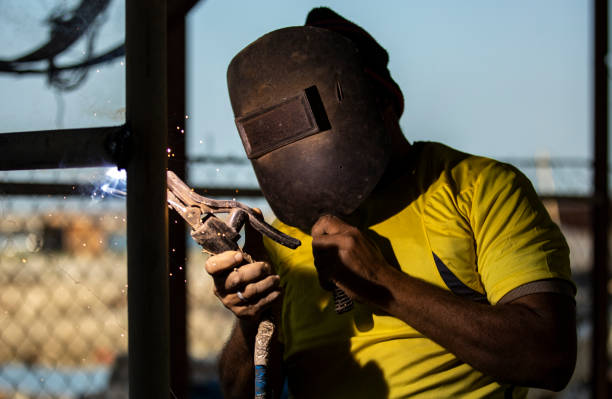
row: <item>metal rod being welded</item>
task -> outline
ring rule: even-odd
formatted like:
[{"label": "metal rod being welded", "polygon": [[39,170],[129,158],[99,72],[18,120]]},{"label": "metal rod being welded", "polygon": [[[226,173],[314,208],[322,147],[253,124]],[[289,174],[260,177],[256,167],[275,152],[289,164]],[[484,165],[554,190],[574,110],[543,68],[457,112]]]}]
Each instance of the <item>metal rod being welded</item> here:
[{"label": "metal rod being welded", "polygon": [[125,129],[124,125],[107,127],[38,131],[0,134],[0,147],[2,151],[2,157],[0,157],[0,170],[22,170],[105,166],[115,165],[117,161],[112,154],[113,141],[121,139],[121,132]]}]

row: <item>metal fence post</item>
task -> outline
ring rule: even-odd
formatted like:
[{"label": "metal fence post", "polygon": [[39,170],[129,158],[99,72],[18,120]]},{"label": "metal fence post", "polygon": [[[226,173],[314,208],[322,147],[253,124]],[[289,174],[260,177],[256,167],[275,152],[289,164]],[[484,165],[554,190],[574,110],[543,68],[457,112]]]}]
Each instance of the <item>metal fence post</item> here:
[{"label": "metal fence post", "polygon": [[607,347],[608,335],[608,310],[609,248],[608,241],[609,219],[608,166],[608,68],[606,62],[606,58],[608,51],[608,0],[595,0],[593,10],[594,32],[593,41],[593,50],[594,84],[593,88],[594,102],[594,195],[592,219],[593,227],[592,312],[593,323],[591,376],[592,380],[592,398],[608,398],[608,372],[609,364]]},{"label": "metal fence post", "polygon": [[[189,363],[187,349],[187,315],[188,311],[187,294],[187,264],[186,225],[183,218],[173,211],[169,216],[169,271],[172,275],[169,280],[170,304],[170,380],[175,399],[184,399],[188,397],[189,385]],[[170,149],[168,161],[169,168],[182,179],[186,181],[186,163],[185,140],[187,134],[186,129],[186,114],[185,45],[185,18],[187,10],[184,6],[184,2],[173,2],[168,4],[168,15],[167,32],[168,36],[167,71],[168,119],[168,148]]]},{"label": "metal fence post", "polygon": [[127,210],[128,262],[129,381],[130,398],[168,398],[170,394],[169,377],[169,343],[168,268],[166,184],[167,145],[166,38],[166,0],[126,0],[126,120],[132,135],[132,155],[127,167],[128,187]]}]

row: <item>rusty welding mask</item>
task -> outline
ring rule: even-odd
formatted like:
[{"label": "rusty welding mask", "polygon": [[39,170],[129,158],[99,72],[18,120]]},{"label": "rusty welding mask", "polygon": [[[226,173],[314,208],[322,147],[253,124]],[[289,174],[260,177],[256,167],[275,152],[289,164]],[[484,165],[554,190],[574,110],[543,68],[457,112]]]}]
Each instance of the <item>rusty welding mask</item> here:
[{"label": "rusty welding mask", "polygon": [[378,98],[371,78],[367,74],[363,56],[352,40],[332,31],[316,27],[306,26],[285,28],[266,34],[242,50],[231,62],[228,68],[228,89],[239,133],[264,195],[277,217],[283,222],[308,232],[320,215],[330,213],[341,217],[351,214],[366,199],[382,176],[388,161],[389,146]]}]

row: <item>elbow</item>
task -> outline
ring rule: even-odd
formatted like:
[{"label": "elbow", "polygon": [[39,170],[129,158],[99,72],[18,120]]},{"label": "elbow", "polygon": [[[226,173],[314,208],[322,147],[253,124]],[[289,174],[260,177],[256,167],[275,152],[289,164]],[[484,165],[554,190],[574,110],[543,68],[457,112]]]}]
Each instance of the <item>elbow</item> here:
[{"label": "elbow", "polygon": [[549,390],[556,392],[561,392],[568,384],[573,374],[574,368],[575,367],[571,366],[563,369],[556,370],[545,377],[541,382],[540,386],[536,387]]},{"label": "elbow", "polygon": [[544,294],[538,295],[527,296],[522,300],[538,317],[532,320],[530,331],[528,335],[523,337],[523,366],[527,366],[521,372],[527,383],[518,385],[540,388],[557,392],[563,390],[568,384],[574,372],[577,354],[577,340],[575,314],[575,306],[572,300],[560,295]]},{"label": "elbow", "polygon": [[552,369],[547,377],[546,382],[547,387],[544,387],[552,391],[558,392],[564,389],[568,384],[573,374],[575,367],[576,357],[574,352],[574,356],[569,356],[552,367]]},{"label": "elbow", "polygon": [[535,387],[557,392],[562,391],[568,384],[573,373],[573,368],[565,370],[561,370],[548,376],[540,382],[542,383],[537,385]]},{"label": "elbow", "polygon": [[524,346],[525,351],[519,351],[518,356],[521,360],[516,363],[514,369],[516,373],[513,378],[508,381],[516,385],[542,389],[558,392],[564,389],[570,381],[575,369],[577,355],[575,334],[568,333],[562,334],[558,332],[547,335],[549,339],[527,340],[528,344]]},{"label": "elbow", "polygon": [[541,360],[540,371],[538,381],[533,385],[536,387],[558,392],[564,389],[568,384],[574,372],[576,361],[576,344],[574,340],[573,344],[560,348],[550,354],[550,352]]},{"label": "elbow", "polygon": [[516,372],[511,378],[508,373],[505,378],[500,378],[500,382],[509,383],[515,385],[559,392],[566,388],[574,372],[576,358],[575,354],[567,353],[551,356],[548,354],[539,353],[526,362],[523,362],[523,366],[515,369]]}]

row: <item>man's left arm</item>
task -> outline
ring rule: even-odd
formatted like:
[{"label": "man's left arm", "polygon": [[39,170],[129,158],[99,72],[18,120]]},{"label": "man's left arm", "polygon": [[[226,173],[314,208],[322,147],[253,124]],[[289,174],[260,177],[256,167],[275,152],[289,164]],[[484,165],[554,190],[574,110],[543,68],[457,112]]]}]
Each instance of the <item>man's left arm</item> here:
[{"label": "man's left arm", "polygon": [[372,305],[404,321],[476,369],[505,383],[556,390],[561,390],[566,386],[573,372],[576,356],[575,306],[571,296],[553,293],[536,293],[520,297],[510,302],[493,306],[470,301],[429,283],[413,277],[387,264],[380,252],[359,230],[332,216],[324,216],[312,227],[313,249],[317,268],[323,280],[329,279],[355,299]]},{"label": "man's left arm", "polygon": [[558,391],[566,386],[574,370],[576,351],[575,307],[572,297],[554,293],[537,293],[520,297],[509,303],[493,306],[474,302],[460,297],[428,283],[408,276],[395,269],[390,269],[388,273],[382,272],[382,278],[390,288],[392,300],[383,305],[382,309],[403,320],[478,370],[503,382]]}]

